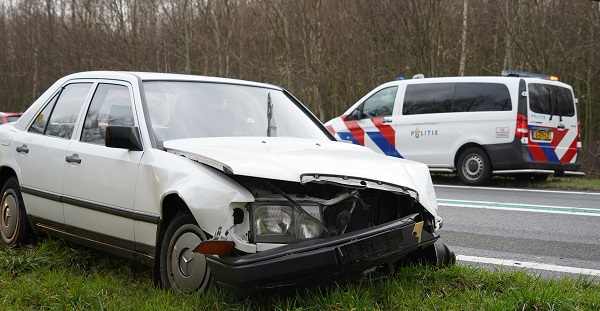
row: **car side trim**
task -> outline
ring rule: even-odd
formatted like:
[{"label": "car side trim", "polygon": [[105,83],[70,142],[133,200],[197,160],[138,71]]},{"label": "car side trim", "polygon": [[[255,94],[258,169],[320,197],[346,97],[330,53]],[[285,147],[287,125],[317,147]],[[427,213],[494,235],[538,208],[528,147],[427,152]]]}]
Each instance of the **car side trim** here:
[{"label": "car side trim", "polygon": [[42,218],[35,217],[30,215],[35,224],[50,235],[54,236],[93,248],[137,261],[147,265],[152,265],[156,250],[154,246],[148,245],[111,236],[59,223]]},{"label": "car side trim", "polygon": [[21,186],[21,191],[24,193],[63,203],[69,204],[96,211],[131,219],[137,221],[145,222],[154,224],[158,224],[160,217],[157,215],[136,211],[128,210],[113,206],[83,200],[67,196],[60,195],[25,186]]}]

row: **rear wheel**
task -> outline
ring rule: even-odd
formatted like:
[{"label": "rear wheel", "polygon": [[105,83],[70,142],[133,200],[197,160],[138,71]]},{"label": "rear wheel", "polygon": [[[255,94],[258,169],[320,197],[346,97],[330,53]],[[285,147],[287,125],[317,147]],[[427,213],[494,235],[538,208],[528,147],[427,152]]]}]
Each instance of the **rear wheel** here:
[{"label": "rear wheel", "polygon": [[179,212],[170,223],[167,228],[162,242],[160,256],[160,271],[162,283],[168,288],[187,293],[192,293],[197,291],[206,292],[212,285],[212,277],[204,255],[192,252],[194,248],[206,239],[206,235],[198,226],[193,216],[188,212]]},{"label": "rear wheel", "polygon": [[481,148],[473,147],[463,151],[458,160],[457,172],[461,181],[467,185],[483,185],[487,184],[491,181],[492,173],[491,163],[486,153]]},{"label": "rear wheel", "polygon": [[3,245],[10,246],[26,243],[31,232],[25,211],[22,196],[20,192],[20,188],[16,177],[11,177],[6,182],[3,187],[1,192],[2,194],[0,210],[0,232]]}]

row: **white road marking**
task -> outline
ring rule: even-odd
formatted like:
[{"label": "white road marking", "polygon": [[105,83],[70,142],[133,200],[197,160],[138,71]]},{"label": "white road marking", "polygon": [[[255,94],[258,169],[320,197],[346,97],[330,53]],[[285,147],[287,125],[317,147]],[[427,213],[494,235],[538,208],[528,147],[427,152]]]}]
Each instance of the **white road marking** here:
[{"label": "white road marking", "polygon": [[582,268],[563,266],[531,262],[516,261],[512,260],[504,259],[491,258],[481,257],[462,255],[457,255],[456,259],[460,261],[467,262],[490,264],[497,265],[513,267],[518,267],[541,270],[576,274],[583,275],[587,275],[591,276],[600,277],[600,270]]},{"label": "white road marking", "polygon": [[445,188],[455,188],[483,190],[511,191],[524,192],[532,192],[547,193],[564,194],[587,195],[591,195],[600,196],[600,192],[590,192],[570,191],[552,190],[530,189],[508,188],[484,187],[467,186],[451,185],[434,185],[434,187]]},{"label": "white road marking", "polygon": [[521,211],[536,212],[558,214],[578,215],[587,216],[600,216],[600,209],[588,208],[553,206],[526,204],[503,203],[497,202],[471,201],[458,200],[438,199],[437,202],[439,206],[458,207],[472,208],[487,209],[504,210]]}]

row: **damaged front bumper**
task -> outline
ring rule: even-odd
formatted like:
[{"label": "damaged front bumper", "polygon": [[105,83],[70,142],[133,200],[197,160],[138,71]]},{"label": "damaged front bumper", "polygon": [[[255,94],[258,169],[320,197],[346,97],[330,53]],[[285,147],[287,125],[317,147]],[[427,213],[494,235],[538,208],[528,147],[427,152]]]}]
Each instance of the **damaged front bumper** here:
[{"label": "damaged front bumper", "polygon": [[207,256],[208,265],[216,281],[230,287],[246,291],[250,290],[292,286],[300,286],[304,284],[322,281],[344,279],[351,280],[360,275],[365,271],[385,263],[394,263],[419,248],[424,248],[431,245],[439,238],[439,234],[423,231],[423,222],[417,221],[418,213],[377,226],[327,238],[318,239],[295,243],[259,253],[242,256]]}]

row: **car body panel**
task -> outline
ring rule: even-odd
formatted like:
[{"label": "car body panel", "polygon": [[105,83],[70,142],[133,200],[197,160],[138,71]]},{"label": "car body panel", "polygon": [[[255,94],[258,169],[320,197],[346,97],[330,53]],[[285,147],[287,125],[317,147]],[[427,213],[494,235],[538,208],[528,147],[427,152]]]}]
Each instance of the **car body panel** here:
[{"label": "car body panel", "polygon": [[[60,223],[64,223],[64,214],[62,204],[51,198],[58,196],[62,193],[62,181],[64,174],[64,161],[66,154],[66,150],[72,141],[60,138],[37,135],[29,135],[25,132],[18,132],[15,137],[7,148],[7,156],[13,158],[16,163],[14,163],[22,187],[24,204],[31,206],[28,211],[43,218]],[[25,146],[28,151],[24,152],[19,152],[15,149]],[[41,193],[46,194],[45,196],[39,194]],[[33,195],[34,191],[37,195]]]},{"label": "car body panel", "polygon": [[[432,189],[428,189],[426,179],[429,175],[427,167],[423,164],[411,161],[393,159],[375,154],[370,149],[344,143],[312,141],[303,139],[291,138],[200,138],[164,142],[164,147],[171,152],[189,157],[195,160],[225,171],[231,174],[292,181],[300,181],[301,175],[315,173],[327,175],[348,176],[360,178],[367,178],[396,185],[400,185],[416,190],[419,194],[419,200],[432,214],[437,215],[437,202],[427,193],[432,193]],[[375,158],[380,166],[387,169],[379,169],[372,165]],[[418,179],[414,176],[423,176],[424,172],[428,175],[425,179]]]}]

